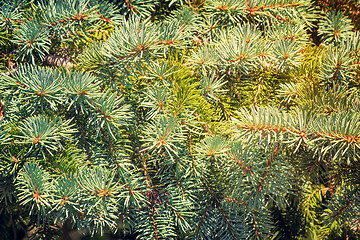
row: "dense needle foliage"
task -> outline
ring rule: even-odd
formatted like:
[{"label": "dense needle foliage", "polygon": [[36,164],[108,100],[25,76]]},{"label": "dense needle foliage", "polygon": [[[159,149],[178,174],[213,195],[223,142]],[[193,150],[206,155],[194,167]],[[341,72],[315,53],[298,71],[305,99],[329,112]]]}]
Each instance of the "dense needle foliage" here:
[{"label": "dense needle foliage", "polygon": [[360,3],[353,0],[144,0],[0,0],[0,239],[189,239],[215,240],[242,239],[360,239],[360,44],[359,23]]}]

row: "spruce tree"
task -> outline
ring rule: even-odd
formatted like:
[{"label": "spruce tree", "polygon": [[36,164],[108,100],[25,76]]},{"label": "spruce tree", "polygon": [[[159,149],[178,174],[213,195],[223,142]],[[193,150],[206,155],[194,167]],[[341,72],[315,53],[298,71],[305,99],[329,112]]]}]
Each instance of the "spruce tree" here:
[{"label": "spruce tree", "polygon": [[339,8],[335,2],[302,0],[107,0],[0,0],[0,203],[0,239],[66,239],[70,230],[90,238],[133,239],[360,239],[360,222],[360,68],[359,3],[347,1],[348,8]]}]

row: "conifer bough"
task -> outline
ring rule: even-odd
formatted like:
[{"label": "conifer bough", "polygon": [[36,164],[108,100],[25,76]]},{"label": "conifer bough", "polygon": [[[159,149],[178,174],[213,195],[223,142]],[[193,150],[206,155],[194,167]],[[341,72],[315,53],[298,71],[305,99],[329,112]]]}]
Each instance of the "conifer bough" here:
[{"label": "conifer bough", "polygon": [[[359,22],[354,11],[360,7],[354,1],[346,12],[333,6],[305,0],[264,1],[206,0],[202,1],[156,0],[139,1],[135,0],[49,0],[17,1],[0,0],[0,160],[0,235],[4,240],[24,236],[30,239],[65,239],[70,230],[86,235],[123,239],[324,239],[360,239],[360,174],[359,170],[360,136],[360,73]],[[48,67],[46,59],[50,56],[65,56],[74,62],[66,66]]]}]

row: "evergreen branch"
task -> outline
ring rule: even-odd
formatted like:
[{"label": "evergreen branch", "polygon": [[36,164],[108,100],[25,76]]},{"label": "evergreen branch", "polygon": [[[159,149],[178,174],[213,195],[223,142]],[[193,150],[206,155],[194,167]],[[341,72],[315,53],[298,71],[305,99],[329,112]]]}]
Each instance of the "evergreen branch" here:
[{"label": "evergreen branch", "polygon": [[301,132],[297,129],[295,129],[288,127],[285,128],[285,127],[274,125],[264,125],[260,124],[258,125],[254,124],[248,125],[238,125],[237,127],[241,129],[251,130],[256,131],[261,131],[265,130],[277,132],[284,132],[288,131],[296,133],[300,133]]},{"label": "evergreen branch", "polygon": [[172,204],[160,195],[161,198],[163,202],[167,204],[174,213],[175,211],[176,216],[180,219],[183,219],[183,216],[181,216],[180,212],[176,209],[175,208]]},{"label": "evergreen branch", "polygon": [[127,6],[132,12],[136,13],[137,11],[134,7],[130,2],[129,0],[124,0],[126,5],[127,5]]},{"label": "evergreen branch", "polygon": [[250,14],[254,15],[255,13],[256,12],[264,9],[279,8],[288,8],[302,6],[302,4],[298,2],[293,2],[291,3],[281,3],[272,5],[268,5],[258,6],[251,8],[247,8],[246,10],[250,12]]},{"label": "evergreen branch", "polygon": [[175,174],[175,171],[174,170],[170,170],[172,171],[172,176],[173,174],[174,180],[175,180],[177,185],[181,191],[184,196],[187,195],[181,183],[177,178]]},{"label": "evergreen branch", "polygon": [[195,231],[195,232],[199,232],[200,229],[202,224],[203,224],[205,219],[210,207],[213,200],[214,199],[210,199],[207,203],[205,211],[204,211],[200,220]]},{"label": "evergreen branch", "polygon": [[357,212],[360,195],[359,189],[350,186],[343,191],[339,192],[334,195],[334,199],[328,204],[328,209],[326,209],[326,222],[329,226],[336,221],[340,220],[342,224],[351,224],[352,219],[358,219],[358,212]]},{"label": "evergreen branch", "polygon": [[254,210],[251,211],[252,217],[252,222],[254,226],[255,232],[256,237],[259,237],[260,233],[260,231],[257,225],[256,215],[255,214]]},{"label": "evergreen branch", "polygon": [[248,205],[248,203],[240,201],[237,201],[237,200],[225,197],[222,199],[228,200],[226,201],[237,203],[235,204],[246,205],[244,206]]},{"label": "evergreen branch", "polygon": [[157,240],[159,239],[158,235],[157,230],[155,219],[155,213],[154,215],[155,209],[155,208],[153,205],[151,208],[151,212],[150,216],[151,214],[152,223],[154,231],[155,239]]},{"label": "evergreen branch", "polygon": [[236,236],[235,235],[231,225],[225,212],[221,204],[217,201],[216,200],[216,204],[220,210],[221,213],[226,223],[227,227],[228,228],[230,233],[232,237],[232,239],[237,240]]},{"label": "evergreen branch", "polygon": [[144,158],[142,162],[144,174],[148,188],[151,189],[152,189],[151,179],[149,174],[147,166],[146,161]]},{"label": "evergreen branch", "polygon": [[336,64],[335,70],[333,76],[329,79],[334,80],[335,80],[337,76],[341,66],[343,62],[342,61],[341,59],[339,63],[338,61]]},{"label": "evergreen branch", "polygon": [[[111,19],[107,18],[103,15],[101,15],[98,11],[94,13],[96,13],[96,15],[98,15],[100,19],[104,20],[105,23],[109,23],[112,24],[112,23]],[[99,29],[98,31],[104,31],[100,29]],[[106,30],[105,32],[107,32]]]},{"label": "evergreen branch", "polygon": [[146,44],[140,44],[135,48],[130,50],[129,52],[131,52],[130,54],[123,56],[118,56],[117,58],[121,60],[129,58],[135,56],[140,53],[144,52],[145,50],[149,49],[150,45],[149,43],[144,43]]},{"label": "evergreen branch", "polygon": [[8,18],[4,18],[4,20],[1,20],[0,23],[3,23],[8,21],[12,21],[23,24],[24,22],[20,20],[16,19]]},{"label": "evergreen branch", "polygon": [[57,19],[57,20],[53,22],[49,22],[49,26],[48,27],[50,30],[53,26],[54,27],[59,24],[65,24],[72,21],[82,21],[86,18],[90,16],[84,12],[83,13],[79,13],[75,15],[65,18],[61,19]]},{"label": "evergreen branch", "polygon": [[240,165],[243,170],[243,172],[246,176],[248,173],[252,173],[252,167],[247,165],[240,160],[242,159],[237,159],[234,154],[230,153],[228,153],[229,155],[236,164]]},{"label": "evergreen branch", "polygon": [[330,188],[326,187],[318,189],[317,188],[314,192],[313,190],[306,199],[305,202],[305,207],[307,214],[310,214],[310,209],[311,205],[310,202],[314,195],[315,195],[319,192],[323,194],[324,195],[326,195],[327,192],[331,190]]},{"label": "evergreen branch", "polygon": [[273,153],[268,161],[267,166],[266,164],[266,169],[263,173],[260,180],[259,184],[256,189],[256,192],[261,193],[266,176],[269,172],[270,167],[274,160],[278,151],[280,148],[280,142],[278,142],[274,148]]},{"label": "evergreen branch", "polygon": [[120,167],[119,164],[118,160],[117,155],[115,152],[115,148],[114,148],[113,144],[112,144],[110,139],[106,132],[102,129],[101,130],[101,131],[105,138],[108,145],[108,147],[112,156],[115,158],[116,166],[119,167]]},{"label": "evergreen branch", "polygon": [[189,148],[190,157],[191,159],[192,168],[196,173],[198,170],[194,160],[193,148],[192,141],[192,134],[190,130],[189,133],[189,144],[188,142]]},{"label": "evergreen branch", "polygon": [[[81,124],[77,125],[79,126],[78,128],[81,136],[81,140],[86,152],[87,157],[91,164],[93,164],[93,161],[91,155],[89,146],[87,142],[83,128]],[[79,120],[77,119],[76,120],[79,124]]]},{"label": "evergreen branch", "polygon": [[266,13],[268,16],[276,19],[282,22],[286,23],[290,23],[295,24],[295,22],[288,18],[280,16],[280,15],[270,13]]}]

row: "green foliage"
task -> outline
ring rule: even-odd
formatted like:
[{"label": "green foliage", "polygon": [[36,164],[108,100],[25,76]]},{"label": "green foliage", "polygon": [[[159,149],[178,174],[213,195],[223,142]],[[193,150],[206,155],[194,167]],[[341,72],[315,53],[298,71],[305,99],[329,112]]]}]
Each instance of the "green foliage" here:
[{"label": "green foliage", "polygon": [[0,236],[27,236],[31,239],[66,239],[69,231],[75,230],[86,238],[157,239],[359,239],[360,192],[359,188],[360,118],[359,76],[360,48],[356,10],[359,6],[349,0],[349,10],[316,1],[195,0],[191,1],[139,0],[68,0],[12,1],[0,0],[0,47],[2,51],[0,72]]},{"label": "green foliage", "polygon": [[19,30],[15,34],[15,38],[14,43],[19,45],[20,49],[19,50],[20,52],[18,56],[22,60],[24,60],[25,56],[29,56],[29,57],[34,65],[35,61],[35,56],[39,56],[42,61],[44,59],[45,55],[48,51],[50,43],[49,39],[47,38],[49,34],[48,30],[43,26],[37,23],[31,22],[26,23],[22,24]]},{"label": "green foliage", "polygon": [[349,19],[341,13],[333,12],[329,12],[321,22],[319,25],[319,33],[323,35],[325,40],[325,43],[335,43],[333,44],[339,43],[339,41],[351,32],[352,28],[350,19]]}]

